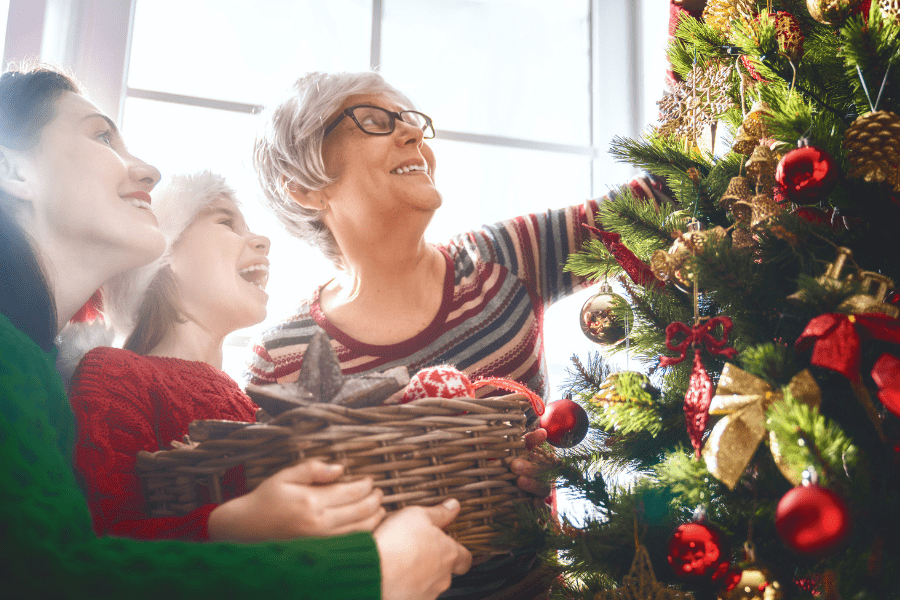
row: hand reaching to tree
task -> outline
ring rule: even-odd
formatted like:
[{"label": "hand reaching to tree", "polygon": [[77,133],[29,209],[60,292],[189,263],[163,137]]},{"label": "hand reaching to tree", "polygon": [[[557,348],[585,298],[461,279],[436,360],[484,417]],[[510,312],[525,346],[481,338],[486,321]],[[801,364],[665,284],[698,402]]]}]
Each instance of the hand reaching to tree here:
[{"label": "hand reaching to tree", "polygon": [[251,492],[222,504],[210,514],[208,527],[210,539],[217,541],[231,541],[250,542],[301,537],[322,537],[360,531],[372,531],[384,519],[385,511],[381,506],[382,491],[373,487],[373,481],[370,477],[351,483],[334,483],[344,472],[343,466],[327,464],[317,460],[309,460],[284,469],[268,478]]}]

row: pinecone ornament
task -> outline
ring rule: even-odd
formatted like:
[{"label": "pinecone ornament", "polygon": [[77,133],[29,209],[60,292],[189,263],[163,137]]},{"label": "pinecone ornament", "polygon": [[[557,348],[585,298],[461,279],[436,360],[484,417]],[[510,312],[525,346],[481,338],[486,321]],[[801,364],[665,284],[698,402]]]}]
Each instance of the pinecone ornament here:
[{"label": "pinecone ornament", "polygon": [[861,177],[868,182],[887,182],[900,192],[900,116],[888,111],[877,111],[867,113],[857,118],[845,132],[844,146],[847,150],[851,167],[848,177]]},{"label": "pinecone ornament", "polygon": [[709,0],[706,5],[702,14],[704,22],[721,33],[728,33],[732,26],[732,21],[737,20],[748,22],[754,13],[754,2],[751,0]]},{"label": "pinecone ornament", "polygon": [[811,16],[818,22],[828,25],[841,25],[858,5],[863,1],[861,0],[807,0],[807,7]]}]

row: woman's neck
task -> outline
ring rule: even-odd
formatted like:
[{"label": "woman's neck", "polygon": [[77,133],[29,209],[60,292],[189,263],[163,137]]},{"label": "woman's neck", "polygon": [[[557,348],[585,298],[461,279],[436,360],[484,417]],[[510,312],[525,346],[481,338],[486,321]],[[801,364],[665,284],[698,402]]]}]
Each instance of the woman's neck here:
[{"label": "woman's neck", "polygon": [[153,356],[158,356],[183,359],[184,360],[204,362],[218,369],[222,369],[224,335],[214,333],[191,320],[181,323],[177,323],[156,347],[146,354]]}]

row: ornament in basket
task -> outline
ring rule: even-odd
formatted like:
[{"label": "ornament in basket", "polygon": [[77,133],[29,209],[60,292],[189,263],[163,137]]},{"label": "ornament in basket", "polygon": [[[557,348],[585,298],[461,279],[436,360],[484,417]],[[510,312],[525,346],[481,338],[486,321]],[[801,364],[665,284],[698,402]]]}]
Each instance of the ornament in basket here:
[{"label": "ornament in basket", "polygon": [[513,523],[520,501],[531,497],[516,486],[517,476],[508,469],[513,458],[527,454],[523,436],[534,412],[543,413],[543,404],[522,394],[477,399],[470,384],[466,391],[469,397],[422,397],[423,393],[403,396],[404,390],[427,390],[429,386],[407,386],[410,379],[405,367],[361,376],[344,376],[325,332],[320,332],[309,342],[298,383],[248,386],[247,392],[260,407],[256,423],[205,420],[192,422],[184,443],[173,443],[174,449],[139,453],[136,461],[150,515],[157,517],[184,514],[208,502],[220,503],[234,496],[223,483],[240,467],[247,492],[281,469],[302,460],[313,458],[345,466],[344,482],[370,476],[384,493],[383,504],[389,512],[411,505],[435,505],[452,496],[461,503],[460,514],[446,531],[477,556],[505,552],[498,522]]}]

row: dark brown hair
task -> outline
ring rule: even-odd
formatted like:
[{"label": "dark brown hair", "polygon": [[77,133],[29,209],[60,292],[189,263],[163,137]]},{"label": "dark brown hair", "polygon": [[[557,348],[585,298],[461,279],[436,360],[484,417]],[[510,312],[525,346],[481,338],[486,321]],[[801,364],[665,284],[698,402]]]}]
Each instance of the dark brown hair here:
[{"label": "dark brown hair", "polygon": [[[0,312],[18,329],[27,335],[46,352],[52,349],[57,328],[56,305],[40,256],[40,250],[15,218],[17,200],[0,190]],[[45,127],[55,116],[56,101],[63,92],[82,93],[77,81],[60,69],[49,65],[39,64],[7,70],[0,77],[0,146],[13,150],[28,150],[36,146]]]}]

